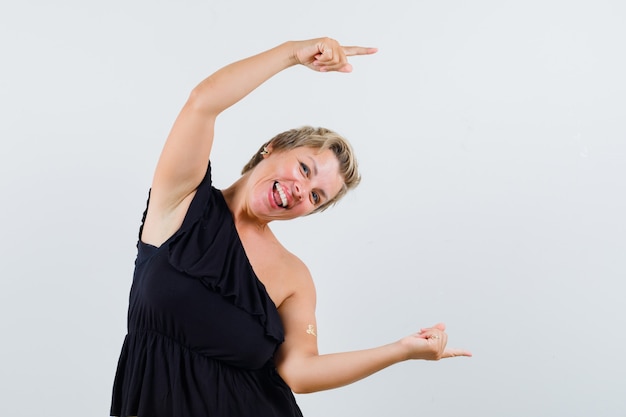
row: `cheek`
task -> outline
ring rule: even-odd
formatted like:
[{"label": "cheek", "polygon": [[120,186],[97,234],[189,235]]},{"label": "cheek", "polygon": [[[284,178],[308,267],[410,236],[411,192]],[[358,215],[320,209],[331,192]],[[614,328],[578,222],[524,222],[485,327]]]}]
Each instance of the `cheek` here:
[{"label": "cheek", "polygon": [[250,194],[251,199],[250,203],[256,207],[262,207],[269,204],[270,192],[268,187],[264,184],[258,184],[253,190]]},{"label": "cheek", "polygon": [[312,213],[315,209],[317,207],[313,204],[312,204],[310,200],[306,200],[301,203],[295,207],[295,213],[296,211],[298,217],[305,216]]}]

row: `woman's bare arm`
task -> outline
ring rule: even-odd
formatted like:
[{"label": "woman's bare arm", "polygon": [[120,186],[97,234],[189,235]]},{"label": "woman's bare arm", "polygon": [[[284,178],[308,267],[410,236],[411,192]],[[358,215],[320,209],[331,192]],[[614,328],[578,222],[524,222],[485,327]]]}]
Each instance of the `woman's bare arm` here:
[{"label": "woman's bare arm", "polygon": [[211,75],[194,88],[175,122],[167,139],[157,165],[153,179],[150,205],[142,237],[145,242],[159,245],[178,229],[195,190],[205,175],[213,142],[215,120],[220,113],[240,100],[277,73],[293,65],[301,64],[318,71],[336,71],[349,72],[351,68],[347,61],[347,56],[374,53],[374,48],[344,47],[330,37],[304,41],[290,41],[261,53],[228,65]]},{"label": "woman's bare arm", "polygon": [[[393,364],[412,359],[436,360],[458,356],[472,356],[468,350],[447,348],[447,337],[444,324],[438,324],[430,328],[425,328],[416,333],[389,344],[369,349],[347,352],[319,355],[318,353],[315,318],[315,292],[310,275],[308,280],[301,280],[301,284],[292,295],[281,304],[279,311],[285,330],[285,340],[277,353],[276,362],[278,372],[295,393],[307,393],[335,388],[352,383],[367,377]],[[309,273],[304,266],[300,273]]]}]

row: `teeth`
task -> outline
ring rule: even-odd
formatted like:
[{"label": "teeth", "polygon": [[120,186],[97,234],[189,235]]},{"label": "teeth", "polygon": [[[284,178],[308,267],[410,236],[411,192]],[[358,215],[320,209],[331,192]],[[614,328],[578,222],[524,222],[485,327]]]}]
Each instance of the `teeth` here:
[{"label": "teeth", "polygon": [[282,187],[280,187],[277,181],[274,185],[275,188],[278,192],[281,199],[282,207],[286,207],[288,202],[287,203],[287,198]]}]

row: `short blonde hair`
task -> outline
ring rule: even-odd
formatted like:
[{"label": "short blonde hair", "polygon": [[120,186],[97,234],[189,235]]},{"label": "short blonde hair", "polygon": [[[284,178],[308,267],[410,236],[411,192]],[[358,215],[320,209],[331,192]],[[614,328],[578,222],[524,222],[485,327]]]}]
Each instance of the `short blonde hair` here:
[{"label": "short blonde hair", "polygon": [[308,147],[322,151],[329,149],[334,153],[339,162],[339,172],[345,182],[338,194],[331,199],[315,209],[312,213],[320,212],[335,204],[346,194],[348,190],[354,189],[360,182],[361,178],[354,152],[349,142],[343,137],[334,131],[321,127],[304,126],[300,128],[288,130],[277,135],[261,146],[246,165],[242,168],[242,175],[253,169],[263,158],[261,153],[265,147],[271,144],[272,151],[285,151],[300,147]]}]

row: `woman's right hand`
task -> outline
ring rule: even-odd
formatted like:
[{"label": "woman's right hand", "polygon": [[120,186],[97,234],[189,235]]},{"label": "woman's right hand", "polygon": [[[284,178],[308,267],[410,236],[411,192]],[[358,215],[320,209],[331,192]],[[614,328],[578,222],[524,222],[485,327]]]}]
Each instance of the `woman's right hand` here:
[{"label": "woman's right hand", "polygon": [[294,41],[294,47],[293,56],[297,63],[304,65],[313,70],[321,72],[337,71],[340,72],[352,72],[352,66],[348,61],[348,56],[367,55],[377,52],[377,48],[353,46],[342,46],[335,40],[331,38],[325,37],[323,38],[314,39],[303,41]]}]

